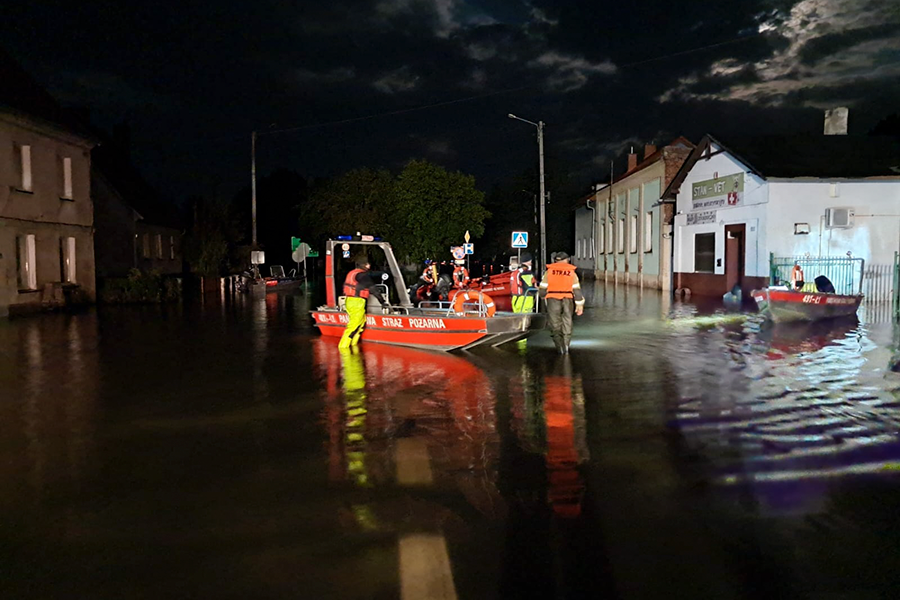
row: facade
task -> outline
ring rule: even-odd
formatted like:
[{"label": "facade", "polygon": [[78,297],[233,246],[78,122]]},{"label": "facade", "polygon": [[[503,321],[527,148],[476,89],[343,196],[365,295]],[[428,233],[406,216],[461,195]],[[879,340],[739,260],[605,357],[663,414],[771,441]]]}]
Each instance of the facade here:
[{"label": "facade", "polygon": [[721,142],[707,134],[699,144],[663,196],[675,205],[675,262],[676,286],[701,295],[722,295],[738,284],[746,296],[755,287],[768,285],[770,274],[769,253],[779,257],[856,257],[864,259],[868,267],[893,264],[895,251],[900,250],[900,146],[894,141],[869,137],[821,136],[769,137]]},{"label": "facade", "polygon": [[140,176],[127,158],[127,150],[115,139],[95,149],[91,180],[95,211],[97,276],[101,279],[127,276],[130,270],[136,268],[147,273],[151,271],[166,275],[180,274],[183,269],[183,226],[175,208],[161,200]]},{"label": "facade", "polygon": [[61,304],[72,297],[91,302],[95,297],[95,276],[92,204],[90,186],[90,151],[94,142],[79,126],[70,122],[65,112],[7,56],[0,51],[0,76],[4,83],[0,93],[0,316]]},{"label": "facade", "polygon": [[585,206],[576,210],[575,229],[576,244],[574,264],[588,274],[603,280],[656,289],[672,290],[671,265],[672,242],[671,237],[672,208],[659,202],[661,195],[693,149],[693,145],[682,136],[661,148],[649,145],[645,147],[642,161],[638,162],[636,153],[629,154],[628,168],[625,173],[613,179],[612,186],[608,183],[595,186],[594,192],[585,199]]}]

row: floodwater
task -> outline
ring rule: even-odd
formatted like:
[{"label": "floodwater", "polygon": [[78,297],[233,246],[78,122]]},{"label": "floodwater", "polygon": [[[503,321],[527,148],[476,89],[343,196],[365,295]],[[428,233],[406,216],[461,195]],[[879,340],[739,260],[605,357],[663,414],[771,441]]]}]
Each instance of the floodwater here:
[{"label": "floodwater", "polygon": [[453,355],[374,345],[343,353],[310,326],[307,296],[272,296],[176,307],[124,307],[0,322],[0,598],[319,598],[364,599],[473,598],[893,598],[900,585],[900,374],[889,368],[897,363],[898,333],[883,311],[829,326],[771,327],[754,315],[663,299],[658,293],[599,285],[587,286],[589,308],[577,323],[570,357],[557,357],[547,334],[505,348]]}]

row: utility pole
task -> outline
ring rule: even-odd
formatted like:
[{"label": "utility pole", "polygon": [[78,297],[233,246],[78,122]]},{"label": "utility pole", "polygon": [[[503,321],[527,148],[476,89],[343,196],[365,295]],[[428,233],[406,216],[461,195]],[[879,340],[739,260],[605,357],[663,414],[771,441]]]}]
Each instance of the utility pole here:
[{"label": "utility pole", "polygon": [[540,269],[546,268],[546,237],[545,204],[546,196],[545,187],[544,164],[543,133],[545,125],[542,120],[536,123],[522,118],[511,113],[507,116],[512,119],[521,121],[536,126],[538,134],[539,156],[540,204],[540,216],[541,250],[540,254],[541,258]]},{"label": "utility pole", "polygon": [[537,127],[538,134],[539,156],[540,188],[540,222],[541,244],[541,269],[545,269],[547,264],[546,257],[546,239],[545,216],[545,201],[546,197],[545,188],[544,159],[543,134],[544,128],[544,121],[539,121]]},{"label": "utility pole", "polygon": [[251,250],[257,249],[257,207],[256,184],[256,142],[257,134],[254,130],[251,134],[251,197],[252,207],[251,211],[252,219],[252,246]]}]

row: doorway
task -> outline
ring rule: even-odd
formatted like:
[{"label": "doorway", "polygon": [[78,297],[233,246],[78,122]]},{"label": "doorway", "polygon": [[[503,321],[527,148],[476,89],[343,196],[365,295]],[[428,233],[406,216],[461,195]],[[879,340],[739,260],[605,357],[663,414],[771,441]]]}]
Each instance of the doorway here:
[{"label": "doorway", "polygon": [[725,264],[726,292],[731,291],[735,285],[742,286],[745,267],[745,224],[738,225],[726,225],[725,230],[726,243],[725,246]]}]

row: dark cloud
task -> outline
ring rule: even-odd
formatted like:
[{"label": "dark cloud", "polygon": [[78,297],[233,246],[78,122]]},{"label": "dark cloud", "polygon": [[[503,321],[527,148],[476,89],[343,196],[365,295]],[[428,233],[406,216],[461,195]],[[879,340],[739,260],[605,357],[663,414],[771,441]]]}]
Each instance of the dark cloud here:
[{"label": "dark cloud", "polygon": [[[449,167],[474,174],[484,189],[537,163],[534,128],[505,118],[509,112],[547,123],[547,153],[573,186],[604,177],[601,165],[631,144],[744,127],[777,133],[819,128],[821,106],[833,100],[875,111],[900,99],[893,82],[899,28],[877,10],[876,0],[735,0],[717,3],[626,3],[478,0],[335,0],[328,2],[260,0],[247,6],[184,0],[171,9],[149,0],[91,3],[48,0],[5,7],[0,29],[4,45],[49,89],[67,102],[92,106],[101,125],[126,117],[133,123],[136,156],[148,178],[177,199],[215,189],[227,196],[248,180],[249,131],[262,131],[258,149],[260,170],[288,167],[310,176],[332,175],[359,166],[396,168],[410,158],[426,156]],[[295,131],[266,136],[270,124]],[[856,47],[874,39],[880,44],[865,52]]]},{"label": "dark cloud", "polygon": [[893,37],[900,32],[900,22],[894,23],[885,23],[857,29],[832,33],[813,38],[803,44],[799,51],[798,55],[801,63],[805,65],[811,65],[824,58],[836,55],[841,51],[864,42],[868,42]]}]

